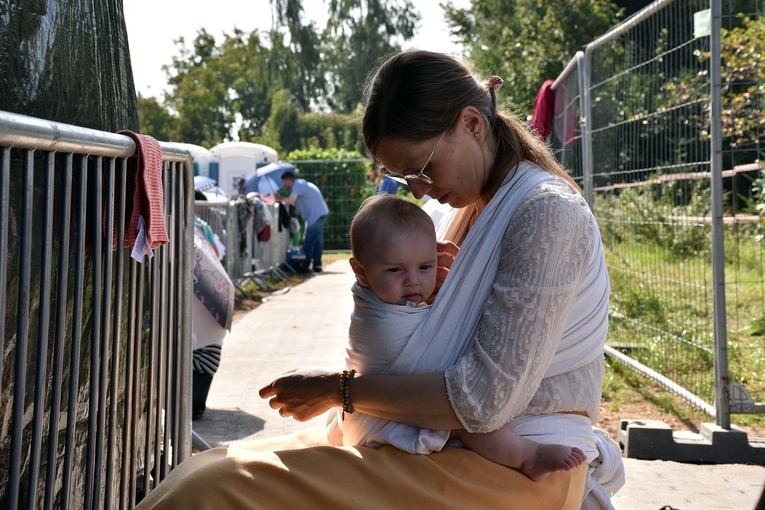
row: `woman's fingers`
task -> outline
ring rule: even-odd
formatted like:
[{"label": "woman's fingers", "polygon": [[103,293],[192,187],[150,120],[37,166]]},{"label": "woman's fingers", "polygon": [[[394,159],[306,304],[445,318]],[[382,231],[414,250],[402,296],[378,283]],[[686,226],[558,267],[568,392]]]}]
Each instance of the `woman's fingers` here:
[{"label": "woman's fingers", "polygon": [[[439,254],[439,257],[443,255],[448,257],[452,261],[457,255],[459,251],[459,247],[451,241],[442,241],[437,243],[437,250]],[[451,263],[447,264],[450,268]]]},{"label": "woman's fingers", "polygon": [[267,385],[260,389],[259,394],[262,398],[270,398],[269,405],[272,409],[279,410],[280,415],[292,417],[298,421],[306,421],[321,414],[330,408],[339,404],[339,398],[336,386],[339,376],[337,372],[315,367],[305,367],[286,372]]}]

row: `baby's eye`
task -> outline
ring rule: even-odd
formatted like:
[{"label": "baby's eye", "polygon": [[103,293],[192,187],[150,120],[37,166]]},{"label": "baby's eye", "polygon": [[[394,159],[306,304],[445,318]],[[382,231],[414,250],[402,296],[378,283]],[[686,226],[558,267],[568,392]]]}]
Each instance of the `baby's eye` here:
[{"label": "baby's eye", "polygon": [[433,268],[433,265],[431,264],[420,265],[420,270],[425,271],[427,271]]},{"label": "baby's eye", "polygon": [[393,267],[388,269],[385,271],[392,273],[400,272],[401,270],[401,269],[397,267]]}]

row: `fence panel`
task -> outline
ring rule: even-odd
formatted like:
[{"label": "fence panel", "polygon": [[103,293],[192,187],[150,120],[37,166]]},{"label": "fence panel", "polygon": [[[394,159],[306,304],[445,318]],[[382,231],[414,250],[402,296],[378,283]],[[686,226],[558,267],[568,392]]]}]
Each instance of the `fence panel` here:
[{"label": "fence panel", "polygon": [[136,175],[135,144],[129,137],[0,112],[0,308],[4,320],[0,321],[0,464],[0,508],[132,508],[140,497],[190,454],[190,317],[193,177],[190,158],[186,152],[163,143],[164,218],[170,243],[155,250],[153,259],[139,263],[130,257],[130,249],[111,249],[122,245],[133,199],[129,194]]},{"label": "fence panel", "polygon": [[315,184],[321,190],[330,211],[325,225],[324,236],[324,249],[328,251],[337,250],[350,251],[349,233],[351,220],[361,204],[363,200],[375,192],[375,188],[369,180],[369,174],[372,167],[371,160],[364,159],[356,160],[298,161],[289,161],[296,166],[297,176]]},{"label": "fence panel", "polygon": [[[765,287],[762,250],[762,129],[763,107],[761,63],[753,56],[762,53],[763,29],[757,2],[724,2],[721,58],[711,53],[709,0],[657,1],[588,46],[577,65],[569,65],[556,82],[556,116],[566,119],[575,106],[573,90],[578,90],[580,126],[574,135],[566,121],[554,124],[553,148],[560,159],[584,185],[591,179],[593,207],[603,234],[612,286],[612,303],[609,351],[635,365],[715,417],[716,393],[715,364],[728,355],[732,385],[728,403],[732,412],[755,412],[754,400],[763,400],[765,389],[762,376],[765,360]],[[720,240],[724,241],[724,260],[713,269],[714,178],[723,184]],[[710,105],[715,99],[722,102],[722,169],[713,168],[711,136],[718,133],[710,122]],[[718,99],[711,96],[710,65],[722,67],[722,96]],[[726,308],[715,311],[715,278],[723,277]],[[715,338],[715,318],[727,321]],[[576,141],[569,146],[556,140]]]},{"label": "fence panel", "polygon": [[[256,207],[255,202],[261,199],[245,199],[240,197],[226,202],[195,201],[195,214],[209,225],[215,234],[219,236],[221,244],[225,247],[225,253],[221,261],[228,275],[237,286],[240,292],[246,291],[238,284],[244,280],[252,279],[267,288],[269,276],[283,277],[284,273],[279,268],[286,259],[287,252],[292,240],[288,227],[279,222],[282,205],[265,199],[261,201],[264,209]],[[258,240],[255,219],[256,214],[263,214],[265,223],[270,229],[270,238]]]}]

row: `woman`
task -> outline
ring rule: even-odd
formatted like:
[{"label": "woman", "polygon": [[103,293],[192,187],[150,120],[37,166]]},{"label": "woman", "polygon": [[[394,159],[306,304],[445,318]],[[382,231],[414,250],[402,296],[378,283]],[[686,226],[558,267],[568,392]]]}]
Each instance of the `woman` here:
[{"label": "woman", "polygon": [[393,56],[376,71],[369,85],[362,130],[368,153],[419,198],[425,194],[457,210],[438,224],[443,238],[455,243],[443,243],[439,263],[450,269],[430,313],[416,332],[422,338],[401,355],[409,365],[397,375],[339,373],[310,367],[286,373],[259,392],[281,415],[307,421],[335,406],[432,430],[465,429],[470,432],[489,432],[504,425],[537,442],[563,444],[583,450],[589,462],[571,471],[555,473],[537,482],[455,445],[429,455],[411,455],[386,445],[379,448],[321,447],[323,431],[237,445],[200,454],[180,465],[140,508],[305,508],[356,507],[368,509],[413,508],[612,508],[608,496],[624,482],[619,447],[591,426],[597,421],[604,366],[602,350],[606,335],[609,288],[599,233],[592,214],[573,183],[543,145],[516,119],[497,113],[495,93],[502,80],[475,80],[468,66],[451,56],[414,50]]}]

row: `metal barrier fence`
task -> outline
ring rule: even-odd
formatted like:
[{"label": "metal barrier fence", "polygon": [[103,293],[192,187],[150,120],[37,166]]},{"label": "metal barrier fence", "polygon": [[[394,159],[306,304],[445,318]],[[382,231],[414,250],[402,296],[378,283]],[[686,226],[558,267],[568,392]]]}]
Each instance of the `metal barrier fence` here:
[{"label": "metal barrier fence", "polygon": [[170,243],[155,249],[153,259],[137,263],[126,249],[111,250],[115,231],[116,246],[123,246],[127,203],[136,172],[135,144],[130,137],[0,112],[0,308],[4,317],[0,322],[0,508],[129,508],[191,453],[190,381],[191,377],[191,268],[193,236],[193,172],[188,152],[171,144],[162,144],[165,221]]},{"label": "metal barrier fence", "polygon": [[[209,224],[214,233],[218,235],[225,250],[222,263],[227,273],[235,284],[239,292],[248,297],[242,283],[250,280],[265,291],[271,288],[269,280],[272,276],[285,280],[287,276],[281,267],[286,260],[288,248],[292,245],[292,238],[289,228],[279,222],[281,204],[261,201],[262,209],[254,204],[261,199],[250,200],[240,198],[225,202],[195,201],[195,214]],[[264,223],[270,228],[270,236],[268,240],[258,240],[255,219],[256,214],[265,214]]]},{"label": "metal barrier fence", "polygon": [[[225,246],[226,254],[222,262],[228,274],[234,282],[239,292],[247,297],[242,282],[253,281],[264,290],[268,289],[268,278],[272,276],[285,279],[291,266],[284,266],[289,248],[301,244],[299,239],[295,240],[285,226],[279,221],[284,206],[263,199],[263,204],[270,214],[271,238],[265,242],[257,239],[253,219],[253,201],[240,197],[226,202],[195,201],[196,214],[208,223]],[[370,159],[344,159],[340,160],[311,160],[289,161],[296,166],[297,176],[315,184],[321,190],[329,209],[329,214],[324,231],[324,251],[350,251],[349,233],[351,220],[364,199],[376,192],[376,187],[369,179],[372,166]]]},{"label": "metal barrier fence", "polygon": [[607,353],[654,379],[714,417],[720,427],[730,428],[730,413],[764,413],[765,386],[765,268],[763,236],[765,202],[762,155],[765,138],[761,123],[765,115],[762,88],[761,55],[765,38],[761,2],[731,2],[688,0],[657,1],[593,42],[575,56],[555,82],[556,105],[551,144],[557,156],[580,183],[602,229],[612,287],[611,325]]}]

